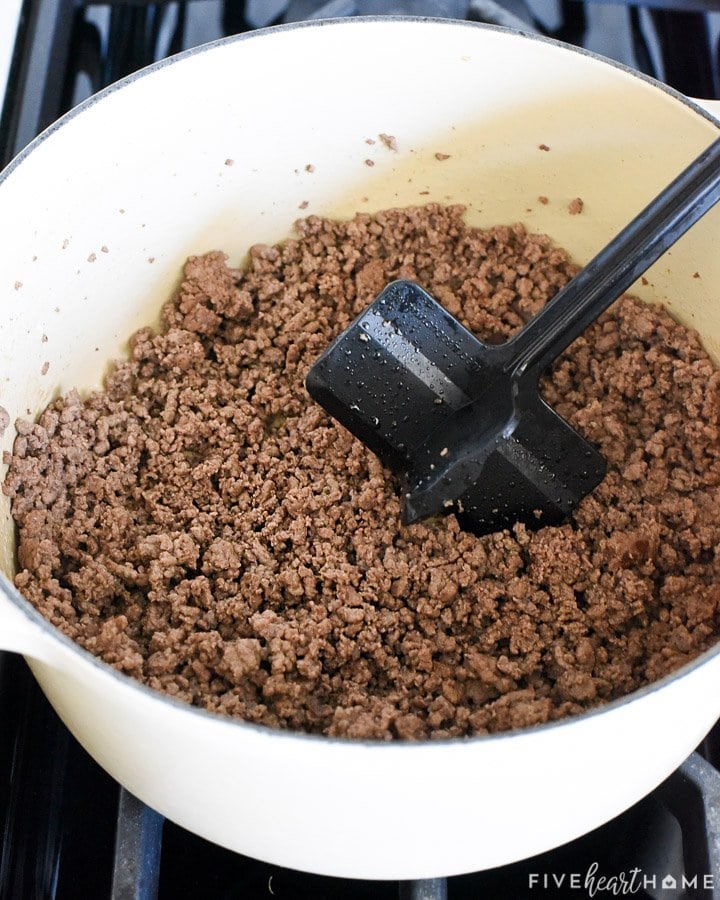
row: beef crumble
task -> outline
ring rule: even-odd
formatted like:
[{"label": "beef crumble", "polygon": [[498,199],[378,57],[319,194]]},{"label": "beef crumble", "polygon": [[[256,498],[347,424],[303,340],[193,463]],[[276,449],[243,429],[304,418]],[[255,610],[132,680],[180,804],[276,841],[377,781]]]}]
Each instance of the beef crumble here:
[{"label": "beef crumble", "polygon": [[264,725],[356,738],[439,738],[495,732],[555,720],[619,697],[677,668],[714,642],[718,630],[720,509],[720,377],[695,335],[660,309],[622,298],[559,359],[542,383],[545,399],[605,455],[608,475],[566,525],[530,532],[523,526],[484,537],[463,533],[452,515],[403,528],[397,484],[375,457],[310,399],[304,388],[305,373],[327,345],[394,278],[416,279],[482,339],[506,340],[577,271],[563,251],[519,226],[479,230],[464,225],[461,208],[430,205],[336,222],[312,216],[297,223],[297,237],[277,246],[253,246],[246,271],[232,270],[219,251],[188,260],[179,294],[164,308],[161,334],[145,328],[132,337],[130,359],[117,363],[101,391],[83,400],[74,392],[53,402],[35,423],[20,422],[4,490],[10,497],[19,537],[17,586],[52,624],[115,668],[188,703]]}]

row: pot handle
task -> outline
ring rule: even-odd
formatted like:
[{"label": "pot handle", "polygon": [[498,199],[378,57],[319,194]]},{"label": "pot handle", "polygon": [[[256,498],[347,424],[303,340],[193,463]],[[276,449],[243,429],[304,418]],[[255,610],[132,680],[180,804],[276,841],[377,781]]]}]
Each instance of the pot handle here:
[{"label": "pot handle", "polygon": [[51,643],[40,624],[32,619],[18,604],[21,599],[20,594],[4,574],[0,571],[0,651],[9,651],[49,663],[54,655]]}]

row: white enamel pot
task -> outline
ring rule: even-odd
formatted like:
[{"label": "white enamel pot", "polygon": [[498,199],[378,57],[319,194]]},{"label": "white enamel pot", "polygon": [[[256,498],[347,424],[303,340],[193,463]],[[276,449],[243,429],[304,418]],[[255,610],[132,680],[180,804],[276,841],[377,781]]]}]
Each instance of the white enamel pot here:
[{"label": "white enamel pot", "polygon": [[[471,224],[523,223],[551,235],[583,263],[719,133],[717,121],[680,96],[613,64],[558,44],[488,27],[439,20],[361,19],[287,27],[243,36],[183,54],[112,86],[49,129],[13,162],[0,179],[0,334],[0,402],[12,419],[36,414],[57,392],[98,386],[107,360],[122,353],[131,332],[155,320],[189,254],[221,247],[239,264],[251,243],[282,240],[308,200],[307,212],[339,216],[434,200],[466,204]],[[673,676],[604,709],[560,723],[500,736],[417,744],[352,742],[276,732],[194,710],[144,688],[74,646],[43,621],[5,579],[0,590],[0,647],[24,654],[49,700],[84,747],[120,783],[170,819],[222,846],[284,866],[331,875],[371,878],[423,878],[498,866],[568,841],[618,814],[662,781],[687,756],[720,715],[720,650],[712,650]],[[660,261],[637,292],[698,329],[709,351],[720,358],[720,210],[713,211]],[[0,563],[9,580],[13,574],[14,536],[7,499],[1,498]],[[582,215],[568,216],[567,203],[578,195],[585,203]],[[396,136],[397,153],[378,140],[379,132]],[[11,424],[1,442],[9,451],[15,434]]]}]

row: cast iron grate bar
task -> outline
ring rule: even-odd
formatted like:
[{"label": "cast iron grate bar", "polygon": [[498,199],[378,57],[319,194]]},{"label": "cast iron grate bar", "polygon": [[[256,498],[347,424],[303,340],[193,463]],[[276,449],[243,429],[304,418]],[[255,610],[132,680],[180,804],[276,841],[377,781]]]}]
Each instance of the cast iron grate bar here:
[{"label": "cast iron grate bar", "polygon": [[448,895],[447,890],[447,878],[435,878],[413,881],[401,882],[399,890],[399,900],[447,900]]},{"label": "cast iron grate bar", "polygon": [[702,804],[703,812],[702,820],[697,823],[705,839],[696,843],[706,849],[707,859],[703,860],[705,867],[704,871],[712,877],[712,887],[706,896],[712,896],[712,900],[720,900],[720,772],[698,753],[694,753],[681,765],[679,773],[696,788]]},{"label": "cast iron grate bar", "polygon": [[119,800],[111,896],[111,900],[155,900],[158,892],[162,838],[164,818],[121,787]]},{"label": "cast iron grate bar", "polygon": [[[110,900],[157,900],[159,886],[163,823],[163,817],[147,806],[122,787],[119,798],[112,884]],[[398,900],[448,900],[448,883],[446,877],[420,880],[398,882]]]},{"label": "cast iron grate bar", "polygon": [[[166,13],[173,7],[178,15],[167,51],[172,55],[185,47],[187,0],[61,0],[24,0],[14,54],[9,75],[6,102],[0,96],[0,168],[17,154],[37,135],[76,103],[75,89],[78,76],[85,75],[93,93],[126,75],[153,62],[158,56],[158,37]],[[109,33],[107,43],[102,40],[97,26],[85,17],[93,6],[106,8],[109,15]]]},{"label": "cast iron grate bar", "polygon": [[[681,92],[697,97],[716,97],[715,89],[710,34],[707,16],[700,12],[663,8],[650,11],[662,55],[664,69],[663,80]],[[713,0],[711,7],[720,8],[719,0]]]},{"label": "cast iron grate bar", "polygon": [[78,9],[77,0],[24,0],[19,29],[9,76],[7,98],[0,120],[0,166],[7,162],[41,131],[57,118],[63,110],[63,98],[65,89],[70,46]]}]

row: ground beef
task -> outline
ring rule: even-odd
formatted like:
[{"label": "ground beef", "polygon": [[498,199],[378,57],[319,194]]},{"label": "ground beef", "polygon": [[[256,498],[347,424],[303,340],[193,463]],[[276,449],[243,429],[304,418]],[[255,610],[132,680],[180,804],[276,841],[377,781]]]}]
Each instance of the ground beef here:
[{"label": "ground beef", "polygon": [[608,476],[565,525],[531,532],[522,526],[481,538],[461,532],[453,515],[403,528],[397,483],[372,454],[309,399],[303,377],[328,343],[393,278],[417,279],[482,339],[506,340],[577,271],[563,251],[519,226],[480,231],[464,225],[461,207],[427,206],[334,222],[312,216],[297,224],[298,237],[275,247],[255,246],[245,271],[229,269],[221,252],[190,259],[177,297],[164,308],[162,334],[144,328],[132,338],[130,359],[116,364],[103,393],[59,398],[32,424],[21,421],[5,486],[19,530],[17,586],[53,624],[104,661],[157,689],[198,706],[265,725],[356,738],[438,738],[494,732],[559,719],[623,695],[679,667],[712,643],[718,630],[720,509],[720,378],[695,335],[659,309],[625,297],[573,344],[543,381],[545,399],[608,458]]}]

